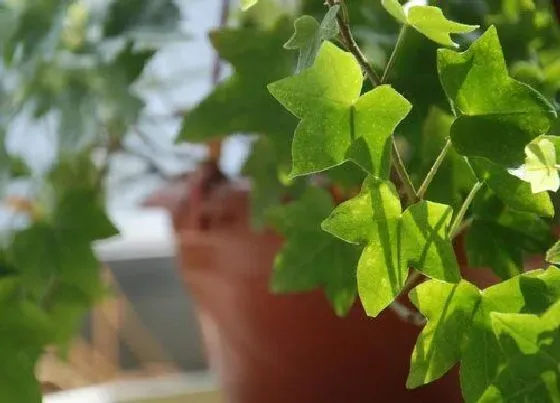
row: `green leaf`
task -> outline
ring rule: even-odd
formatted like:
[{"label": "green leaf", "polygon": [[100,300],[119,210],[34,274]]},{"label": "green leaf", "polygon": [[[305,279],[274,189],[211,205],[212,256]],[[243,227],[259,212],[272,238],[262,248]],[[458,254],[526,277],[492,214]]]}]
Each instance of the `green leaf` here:
[{"label": "green leaf", "polygon": [[547,251],[546,256],[546,261],[553,264],[560,264],[560,241],[558,241]]},{"label": "green leaf", "polygon": [[[100,264],[93,253],[90,245],[91,241],[78,232],[59,230],[45,223],[39,222],[30,227],[15,234],[12,242],[10,251],[11,259],[22,275],[22,282],[39,298],[47,284],[56,279],[81,289],[86,294],[92,296],[99,295],[103,287],[99,274]],[[33,249],[33,253],[28,252]]]},{"label": "green leaf", "polygon": [[337,315],[345,315],[353,305],[356,295],[356,276],[355,269],[359,255],[359,249],[335,238],[321,230],[321,222],[333,208],[333,204],[330,194],[318,188],[309,188],[299,201],[275,209],[270,212],[270,218],[275,228],[285,235],[286,241],[275,260],[273,274],[270,285],[273,292],[279,293],[308,291],[322,286]]},{"label": "green leaf", "polygon": [[438,72],[447,97],[457,117],[451,129],[451,137],[456,150],[463,155],[485,157],[496,163],[509,167],[522,165],[524,158],[524,147],[534,138],[547,132],[556,113],[553,107],[535,90],[509,77],[497,33],[495,27],[491,27],[464,53],[441,49],[438,52]]},{"label": "green leaf", "polygon": [[509,173],[505,168],[486,159],[477,157],[471,157],[469,161],[478,178],[486,183],[491,190],[507,205],[514,210],[530,212],[541,216],[550,218],[554,216],[554,207],[547,193],[534,194],[531,190],[530,186]]},{"label": "green leaf", "polygon": [[252,7],[258,3],[258,0],[241,0],[241,7],[243,11],[247,11],[248,9]]},{"label": "green leaf", "polygon": [[447,205],[426,201],[421,201],[407,208],[403,215],[403,229],[402,246],[404,254],[409,263],[415,268],[430,277],[453,283],[460,282],[461,276],[449,234],[449,229],[454,209]]},{"label": "green leaf", "polygon": [[39,384],[34,375],[35,365],[38,358],[36,354],[32,354],[0,344],[0,355],[2,358],[0,361],[0,395],[6,403],[10,402],[41,403],[42,399],[42,395]]},{"label": "green leaf", "polygon": [[526,314],[496,313],[491,314],[492,327],[507,358],[507,362],[491,386],[486,390],[481,399],[483,401],[493,401],[524,402],[528,401],[549,402],[558,402],[560,398],[560,300],[540,317],[536,315]]},{"label": "green leaf", "polygon": [[268,86],[271,93],[293,114],[302,119],[296,130],[293,145],[293,164],[292,175],[296,176],[319,172],[341,164],[348,160],[353,160],[368,172],[382,178],[387,178],[389,174],[391,136],[397,125],[407,114],[411,106],[405,99],[389,86],[380,86],[360,96],[363,79],[359,64],[350,53],[342,51],[330,42],[324,42],[313,66],[297,75],[273,83]]},{"label": "green leaf", "polygon": [[419,336],[412,355],[411,366],[407,382],[407,388],[415,388],[440,378],[460,359],[461,346],[470,329],[472,318],[480,300],[480,292],[476,287],[466,281],[462,281],[458,284],[448,284],[434,279],[421,284],[411,291],[410,298],[414,304],[427,318],[427,324]]},{"label": "green leaf", "polygon": [[262,134],[285,137],[294,131],[295,119],[276,102],[267,90],[266,84],[291,74],[293,57],[281,47],[290,34],[291,28],[288,19],[280,19],[273,29],[267,30],[256,27],[226,28],[210,33],[211,43],[222,58],[232,64],[235,73],[215,88],[213,92],[185,115],[178,141],[204,142],[211,138],[220,137],[238,132]]},{"label": "green leaf", "polygon": [[474,220],[466,236],[465,245],[468,262],[470,267],[480,268],[489,267],[500,277],[504,279],[510,278],[521,273],[523,259],[522,250],[511,239],[511,232],[494,222],[478,220]]},{"label": "green leaf", "polygon": [[557,192],[560,187],[560,176],[558,172],[557,158],[555,144],[547,138],[537,138],[525,147],[525,164],[513,173],[522,180],[530,184],[532,193],[539,193],[549,191]]},{"label": "green leaf", "polygon": [[430,202],[421,202],[412,206],[402,214],[400,202],[394,186],[388,182],[369,177],[364,182],[361,192],[355,197],[339,205],[321,225],[324,230],[345,241],[365,246],[358,264],[358,292],[367,314],[375,317],[388,306],[401,292],[408,276],[408,264],[415,263],[414,267],[428,275],[448,281],[458,281],[460,277],[452,246],[447,234],[449,221],[452,213],[450,207]]},{"label": "green leaf", "polygon": [[518,276],[482,291],[482,300],[474,317],[472,328],[463,350],[461,361],[461,384],[464,397],[467,403],[483,401],[481,397],[498,377],[501,369],[507,364],[508,354],[502,350],[492,327],[491,316],[493,312],[511,314],[516,314],[520,313],[538,315],[544,314],[560,297],[560,270],[554,267],[545,270],[537,270]]},{"label": "green leaf", "polygon": [[452,41],[450,34],[457,34],[468,33],[478,28],[478,25],[471,25],[463,24],[448,20],[443,14],[440,8],[429,6],[416,6],[409,9],[408,14],[408,23],[421,33],[433,41],[442,45],[458,47],[459,45]]},{"label": "green leaf", "polygon": [[408,275],[408,268],[400,257],[398,246],[401,210],[400,202],[394,186],[389,182],[380,181],[370,177],[366,179],[359,195],[352,199],[338,206],[322,224],[324,230],[345,241],[360,244],[366,244],[358,263],[357,275],[358,281],[358,292],[366,313],[371,316],[376,316],[388,306],[401,292]]},{"label": "green leaf", "polygon": [[395,18],[400,22],[407,25],[407,17],[405,12],[398,0],[381,0],[382,5],[387,11],[391,15]]},{"label": "green leaf", "polygon": [[320,25],[313,17],[305,15],[297,19],[294,24],[295,31],[291,38],[284,44],[284,49],[299,49],[299,54],[296,72],[300,72],[305,69],[311,67],[323,41],[327,41],[336,37],[339,32],[338,24],[336,20],[336,16],[340,9],[340,4],[329,8]]},{"label": "green leaf", "polygon": [[407,14],[402,5],[396,0],[382,0],[382,4],[389,14],[390,14],[400,22],[413,27],[419,32],[431,40],[442,45],[458,47],[458,45],[452,41],[450,34],[454,34],[469,33],[478,28],[478,25],[471,25],[463,24],[448,20],[443,14],[442,10],[438,7],[428,6],[411,6]]}]

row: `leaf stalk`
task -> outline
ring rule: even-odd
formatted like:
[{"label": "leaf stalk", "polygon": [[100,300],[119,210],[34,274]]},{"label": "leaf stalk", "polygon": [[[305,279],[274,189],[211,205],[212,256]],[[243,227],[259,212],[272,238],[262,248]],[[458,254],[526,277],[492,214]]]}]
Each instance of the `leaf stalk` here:
[{"label": "leaf stalk", "polygon": [[436,159],[433,165],[424,180],[419,189],[417,194],[419,199],[423,199],[424,196],[429,186],[433,180],[437,172],[444,160],[452,144],[450,138],[447,138],[446,142],[440,153]]}]

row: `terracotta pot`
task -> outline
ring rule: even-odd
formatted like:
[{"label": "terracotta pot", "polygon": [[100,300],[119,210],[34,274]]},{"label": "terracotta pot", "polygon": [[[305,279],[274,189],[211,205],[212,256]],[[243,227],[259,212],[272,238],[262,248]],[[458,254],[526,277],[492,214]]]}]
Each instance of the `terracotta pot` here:
[{"label": "terracotta pot", "polygon": [[275,296],[268,292],[268,282],[274,258],[283,241],[272,232],[256,233],[250,229],[248,189],[227,185],[201,203],[197,195],[191,195],[189,207],[183,217],[176,217],[176,222],[181,222],[180,243],[184,279],[198,306],[198,313],[211,367],[219,374],[225,394],[231,403],[308,403],[441,402],[450,403],[462,401],[456,369],[431,385],[411,391],[406,390],[405,385],[411,353],[420,329],[413,325],[404,323],[389,310],[374,320],[367,317],[358,303],[346,318],[335,317],[322,292]]}]

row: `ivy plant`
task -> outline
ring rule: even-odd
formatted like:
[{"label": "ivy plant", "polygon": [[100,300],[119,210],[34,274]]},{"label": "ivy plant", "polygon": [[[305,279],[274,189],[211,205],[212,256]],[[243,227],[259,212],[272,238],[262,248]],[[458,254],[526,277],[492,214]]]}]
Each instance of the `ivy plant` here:
[{"label": "ivy plant", "polygon": [[[556,240],[560,157],[560,30],[552,4],[544,0],[463,0],[404,4],[398,0],[299,0],[295,14],[270,0],[243,0],[238,22],[210,32],[210,42],[222,60],[230,64],[233,72],[185,115],[178,136],[179,141],[204,142],[235,133],[253,134],[256,139],[243,171],[252,181],[252,199],[255,230],[273,226],[285,239],[275,261],[269,289],[275,293],[303,292],[322,287],[336,315],[344,316],[359,305],[373,319],[387,309],[419,326],[419,336],[411,355],[408,389],[435,382],[457,364],[465,402],[556,402],[560,401],[560,245]],[[0,195],[3,207],[15,213],[17,221],[0,239],[0,395],[13,402],[40,402],[42,393],[32,371],[47,345],[66,347],[79,326],[82,315],[107,294],[91,243],[115,234],[104,204],[106,165],[92,158],[95,150],[118,151],[128,130],[136,125],[143,105],[131,88],[155,53],[158,44],[176,35],[179,11],[173,1],[143,2],[118,0],[98,15],[76,1],[31,0],[0,3],[0,45],[2,50],[0,100]],[[10,149],[7,139],[15,115],[28,112],[35,120],[56,115],[57,159],[45,172],[38,172]],[[493,286],[482,288],[462,270],[466,266],[480,268],[478,275],[492,276]],[[14,196],[11,185],[22,180],[32,184],[31,196]],[[534,255],[547,258],[539,270],[525,270],[525,263]],[[415,311],[402,302],[408,296]]]},{"label": "ivy plant", "polygon": [[[321,286],[337,315],[344,315],[357,303],[373,318],[390,307],[404,319],[423,326],[412,354],[407,387],[416,388],[438,379],[459,363],[463,396],[466,402],[554,402],[560,400],[560,376],[559,253],[560,245],[553,245],[559,176],[559,134],[560,30],[551,4],[543,1],[480,1],[473,8],[468,1],[403,5],[399,0],[301,2],[303,15],[279,15],[277,26],[265,28],[254,23],[251,10],[268,2],[244,2],[247,12],[239,26],[213,33],[215,50],[233,65],[234,75],[216,89],[185,117],[181,139],[195,141],[234,131],[248,132],[260,136],[248,164],[255,191],[271,181],[278,184],[263,213],[263,222],[276,228],[286,240],[277,257],[271,279],[271,292],[302,292]],[[461,271],[464,265],[492,270],[493,286],[483,289]],[[278,144],[290,139],[291,151],[266,158],[260,143]],[[551,266],[538,270],[523,269],[530,255],[545,256]],[[231,56],[240,47],[224,47],[225,35],[232,42],[246,34],[238,59]],[[279,30],[288,19],[294,22],[291,36]],[[418,311],[410,311],[401,301],[407,294]],[[229,118],[215,123],[209,111]],[[275,49],[267,40],[272,34],[278,38]],[[273,96],[284,111],[268,102]],[[288,204],[281,195],[292,194]],[[265,162],[270,176],[262,174]],[[308,189],[292,191],[297,184]]]},{"label": "ivy plant", "polygon": [[[42,400],[41,385],[35,377],[35,368],[47,347],[56,346],[63,357],[83,323],[84,316],[100,299],[110,297],[111,291],[102,280],[101,265],[93,250],[93,242],[114,236],[117,232],[106,211],[106,176],[113,153],[124,149],[125,135],[138,124],[144,103],[131,87],[139,78],[161,44],[183,37],[178,27],[180,11],[173,1],[144,2],[124,1],[108,2],[106,7],[94,7],[84,1],[31,0],[27,1],[0,1],[0,187],[0,400],[8,402],[37,403]],[[45,124],[54,135],[50,149],[36,137],[39,144],[28,143],[29,153],[23,153],[13,146],[15,136],[30,135],[16,128],[18,119],[25,119],[32,131],[45,133]],[[51,162],[37,163],[49,150],[55,155]]]}]

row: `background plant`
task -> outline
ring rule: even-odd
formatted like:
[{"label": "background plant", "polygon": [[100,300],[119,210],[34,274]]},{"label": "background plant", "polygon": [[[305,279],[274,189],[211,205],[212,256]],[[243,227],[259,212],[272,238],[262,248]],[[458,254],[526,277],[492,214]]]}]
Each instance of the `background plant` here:
[{"label": "background plant", "polygon": [[[81,1],[28,0],[0,2],[0,47],[3,57],[0,64],[0,182],[1,218],[5,218],[0,235],[0,395],[4,402],[40,402],[42,394],[33,369],[47,346],[58,345],[62,354],[82,324],[84,314],[97,302],[111,293],[101,281],[100,265],[92,249],[92,242],[115,235],[116,231],[105,210],[106,177],[112,154],[126,150],[125,138],[138,124],[144,102],[132,88],[162,43],[185,39],[179,29],[180,11],[172,1],[143,2],[131,1],[100,3],[96,7]],[[30,144],[26,159],[10,146],[9,136],[14,136],[14,127],[21,116],[36,124],[28,126],[37,131],[45,121],[56,135],[51,139],[56,153],[53,164],[36,164],[45,150],[39,144]]]}]

